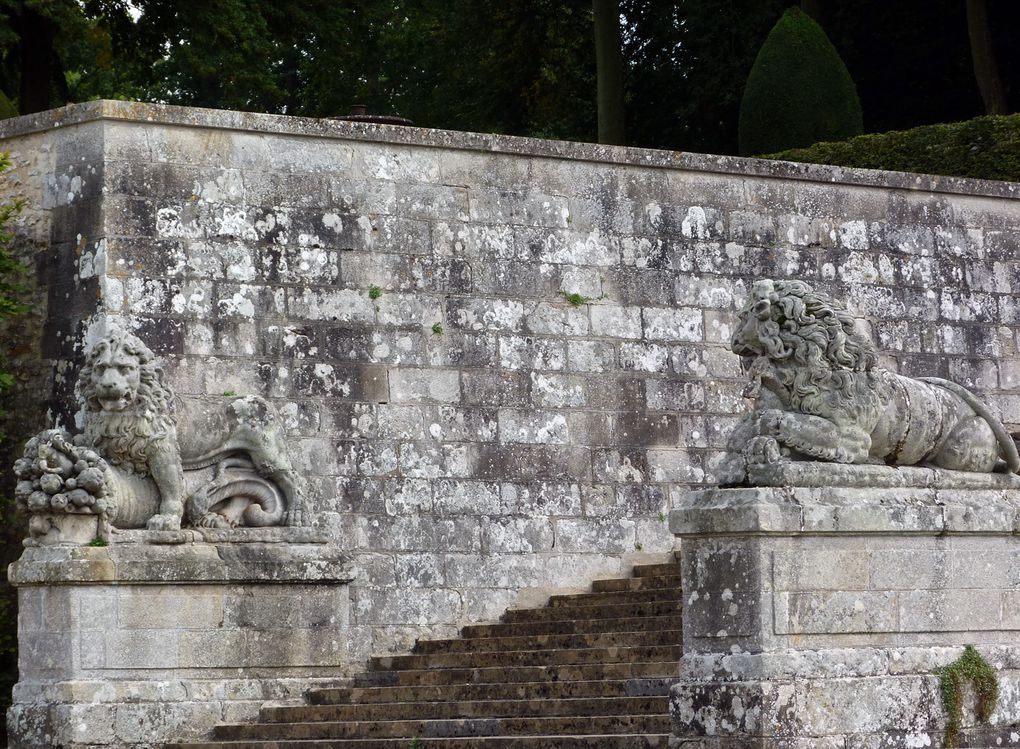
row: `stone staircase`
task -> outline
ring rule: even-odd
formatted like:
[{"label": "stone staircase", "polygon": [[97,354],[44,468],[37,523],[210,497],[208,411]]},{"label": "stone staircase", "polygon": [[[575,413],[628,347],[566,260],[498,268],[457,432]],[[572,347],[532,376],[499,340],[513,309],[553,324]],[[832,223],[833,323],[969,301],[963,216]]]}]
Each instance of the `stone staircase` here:
[{"label": "stone staircase", "polygon": [[263,707],[257,723],[217,726],[210,741],[173,745],[181,749],[294,749],[334,747],[338,749],[645,749],[667,747],[669,734],[668,689],[677,678],[681,646],[681,595],[678,563],[636,566],[631,578],[595,581],[591,593],[553,596],[545,608],[507,611],[500,623],[464,627],[461,638],[419,642],[411,655],[372,658],[369,671],[355,677],[352,687],[310,690],[306,705]]}]

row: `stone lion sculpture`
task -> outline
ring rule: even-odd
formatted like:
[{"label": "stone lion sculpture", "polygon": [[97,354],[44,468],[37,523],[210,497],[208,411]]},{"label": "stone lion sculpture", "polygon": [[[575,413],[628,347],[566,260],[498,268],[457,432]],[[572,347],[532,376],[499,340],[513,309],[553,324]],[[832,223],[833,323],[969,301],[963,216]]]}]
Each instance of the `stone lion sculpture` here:
[{"label": "stone lion sculpture", "polygon": [[53,512],[100,515],[100,536],[111,527],[177,531],[183,522],[198,527],[225,528],[239,526],[302,525],[303,515],[301,482],[292,467],[270,403],[253,396],[187,403],[185,418],[178,422],[178,402],[168,385],[152,351],[136,336],[116,329],[89,348],[77,382],[85,411],[84,432],[72,440],[62,430],[47,430],[28,442],[24,457],[14,465],[19,481],[15,491],[18,504],[31,513],[30,530],[35,539],[63,540]]},{"label": "stone lion sculpture", "polygon": [[723,484],[740,484],[746,479],[746,465],[778,462],[782,459],[827,461],[847,464],[880,463],[896,466],[926,465],[958,471],[989,472],[996,470],[1020,471],[1017,445],[1003,426],[973,394],[955,383],[936,378],[912,379],[879,367],[872,343],[858,331],[853,317],[838,303],[799,280],[765,280],[754,283],[734,332],[731,345],[751,379],[744,395],[758,399],[753,413],[742,422],[731,437],[721,476]]}]

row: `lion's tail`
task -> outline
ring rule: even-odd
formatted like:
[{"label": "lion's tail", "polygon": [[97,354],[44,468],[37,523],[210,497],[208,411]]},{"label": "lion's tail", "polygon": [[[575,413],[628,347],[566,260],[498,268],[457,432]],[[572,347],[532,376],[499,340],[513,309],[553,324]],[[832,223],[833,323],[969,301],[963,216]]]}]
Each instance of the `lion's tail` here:
[{"label": "lion's tail", "polygon": [[1008,469],[1011,473],[1020,473],[1020,456],[1016,442],[998,418],[990,411],[986,405],[967,389],[957,383],[937,377],[926,377],[920,379],[931,384],[941,387],[956,394],[982,418],[989,424],[999,445]]}]

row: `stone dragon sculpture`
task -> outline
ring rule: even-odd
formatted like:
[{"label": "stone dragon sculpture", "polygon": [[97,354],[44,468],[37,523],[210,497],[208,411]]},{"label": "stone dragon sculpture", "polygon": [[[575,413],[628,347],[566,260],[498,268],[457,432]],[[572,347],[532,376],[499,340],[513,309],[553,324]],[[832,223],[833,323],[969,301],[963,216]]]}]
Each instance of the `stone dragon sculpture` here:
[{"label": "stone dragon sculpture", "polygon": [[871,341],[857,330],[854,318],[837,302],[797,280],[762,280],[753,284],[749,299],[739,315],[731,349],[741,357],[742,369],[752,378],[744,394],[757,399],[754,411],[739,424],[730,439],[720,478],[724,486],[743,483],[748,465],[774,463],[783,459],[825,461],[848,464],[882,463],[894,466],[926,465],[957,471],[986,472],[1001,470],[1020,472],[1020,459],[1014,439],[983,403],[961,385],[938,378],[911,379],[880,367]]},{"label": "stone dragon sculpture", "polygon": [[303,488],[290,460],[271,405],[261,398],[250,396],[188,403],[185,418],[178,419],[178,401],[168,385],[152,351],[135,335],[116,329],[89,347],[77,382],[86,415],[83,433],[72,438],[62,430],[46,430],[29,441],[14,469],[19,481],[15,493],[18,506],[30,513],[30,534],[42,544],[66,541],[61,531],[61,514],[99,516],[98,536],[106,538],[111,527],[179,530],[183,522],[196,527],[226,528],[240,526],[303,525]]}]

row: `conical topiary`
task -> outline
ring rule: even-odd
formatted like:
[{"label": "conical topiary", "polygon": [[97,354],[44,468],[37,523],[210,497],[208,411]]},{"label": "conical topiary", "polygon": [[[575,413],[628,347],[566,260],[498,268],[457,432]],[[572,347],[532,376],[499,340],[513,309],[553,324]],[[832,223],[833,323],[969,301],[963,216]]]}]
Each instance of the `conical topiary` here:
[{"label": "conical topiary", "polygon": [[862,111],[853,81],[847,69],[821,27],[808,15],[795,6],[785,12],[768,35],[752,67],[741,102],[739,118],[739,147],[741,155],[767,154],[790,148],[803,147],[824,140],[841,140],[861,134],[863,130]]}]

